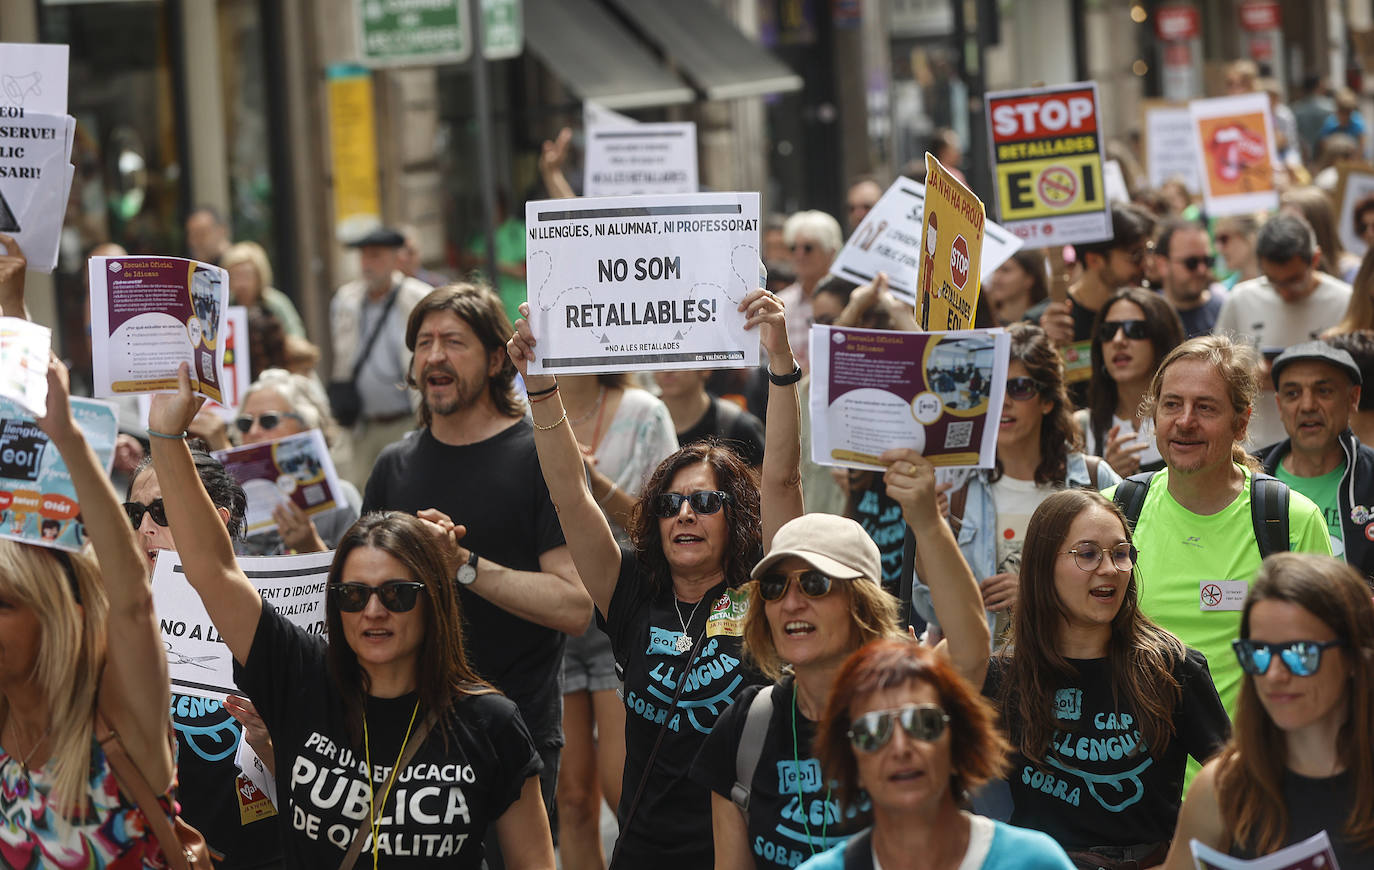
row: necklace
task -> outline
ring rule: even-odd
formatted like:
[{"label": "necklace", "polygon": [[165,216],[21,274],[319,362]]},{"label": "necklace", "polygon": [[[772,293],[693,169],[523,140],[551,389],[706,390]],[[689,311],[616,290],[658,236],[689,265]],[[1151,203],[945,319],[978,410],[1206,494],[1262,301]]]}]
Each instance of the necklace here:
[{"label": "necklace", "polygon": [[[369,800],[369,818],[371,830],[373,869],[377,870],[379,858],[378,853],[378,827],[377,815],[373,800],[373,785],[372,776],[373,768],[370,756],[370,743],[366,715],[364,711],[363,718],[366,763],[368,767],[367,776]],[[395,763],[392,775],[388,778],[387,787],[381,798],[381,804],[383,808],[392,786],[400,772],[395,770],[405,753],[405,749],[418,711],[419,700],[417,696],[416,703]]]},{"label": "necklace", "polygon": [[574,418],[570,418],[569,422],[573,425],[578,425],[587,421],[600,411],[607,391],[607,389],[604,385],[600,387],[595,404],[585,413],[580,416]]},{"label": "necklace", "polygon": [[674,612],[678,616],[683,632],[675,642],[675,648],[678,653],[688,652],[692,649],[693,641],[688,632],[688,626],[692,621],[696,611],[706,596],[704,594],[693,607],[690,614],[684,622],[680,609],[680,603],[674,595]]},{"label": "necklace", "polygon": [[50,722],[47,728],[39,738],[22,757],[17,757],[23,775],[26,779],[30,778],[31,770],[29,766],[29,762],[37,751],[51,734],[53,725]]}]

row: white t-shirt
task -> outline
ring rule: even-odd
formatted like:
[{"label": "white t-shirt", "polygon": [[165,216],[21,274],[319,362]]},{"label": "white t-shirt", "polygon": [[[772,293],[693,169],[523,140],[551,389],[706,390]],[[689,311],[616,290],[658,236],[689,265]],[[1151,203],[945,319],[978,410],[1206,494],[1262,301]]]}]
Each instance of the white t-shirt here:
[{"label": "white t-shirt", "polygon": [[997,573],[1019,573],[1021,562],[1021,553],[1030,517],[1042,502],[1058,489],[1052,484],[1037,484],[1033,481],[1014,479],[1004,475],[991,485],[992,496],[997,512]]},{"label": "white t-shirt", "polygon": [[[1253,344],[1260,350],[1281,349],[1313,338],[1318,333],[1336,324],[1344,314],[1352,294],[1351,285],[1325,273],[1318,272],[1318,285],[1309,296],[1298,302],[1285,302],[1264,276],[1235,285],[1223,306],[1214,329],[1215,334],[1230,333]],[[1249,427],[1251,445],[1262,446],[1282,440],[1286,435],[1278,415],[1271,380],[1261,381],[1261,391],[1256,400]]]}]

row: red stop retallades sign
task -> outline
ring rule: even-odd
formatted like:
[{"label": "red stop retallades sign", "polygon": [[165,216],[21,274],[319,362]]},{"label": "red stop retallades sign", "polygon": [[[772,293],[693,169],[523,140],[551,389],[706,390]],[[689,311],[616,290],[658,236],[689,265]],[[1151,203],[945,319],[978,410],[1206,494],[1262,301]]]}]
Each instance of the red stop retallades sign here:
[{"label": "red stop retallades sign", "polygon": [[1165,42],[1190,40],[1200,36],[1200,16],[1197,9],[1191,6],[1166,6],[1158,9],[1155,14],[1155,28],[1158,38]]},{"label": "red stop retallades sign", "polygon": [[1093,91],[1089,89],[1056,91],[1051,93],[1034,93],[989,99],[990,117],[994,143],[1002,143],[1074,135],[1096,135],[1098,127],[1097,115]]},{"label": "red stop retallades sign", "polygon": [[969,255],[968,244],[963,235],[957,235],[952,244],[950,260],[952,282],[961,290],[965,288],[969,274]]},{"label": "red stop retallades sign", "polygon": [[1253,32],[1276,30],[1281,28],[1281,13],[1280,4],[1274,0],[1248,0],[1239,6],[1238,13],[1241,26],[1245,30]]}]

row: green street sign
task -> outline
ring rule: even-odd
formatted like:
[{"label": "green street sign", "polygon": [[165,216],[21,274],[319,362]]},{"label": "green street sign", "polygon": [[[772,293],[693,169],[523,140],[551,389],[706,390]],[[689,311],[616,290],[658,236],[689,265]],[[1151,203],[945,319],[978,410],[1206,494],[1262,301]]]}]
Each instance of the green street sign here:
[{"label": "green street sign", "polygon": [[[354,0],[360,61],[367,66],[416,66],[465,62],[470,57],[472,49],[469,27],[468,0],[427,0],[420,4],[413,0]],[[482,0],[483,54],[488,60],[517,57],[523,49],[522,0]]]}]

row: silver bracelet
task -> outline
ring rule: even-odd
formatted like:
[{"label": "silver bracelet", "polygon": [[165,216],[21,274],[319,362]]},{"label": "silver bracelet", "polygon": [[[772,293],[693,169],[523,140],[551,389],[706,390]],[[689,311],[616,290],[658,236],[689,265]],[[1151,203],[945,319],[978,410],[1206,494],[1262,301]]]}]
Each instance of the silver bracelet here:
[{"label": "silver bracelet", "polygon": [[597,500],[597,504],[604,507],[618,489],[618,485],[612,480],[610,487],[602,498]]}]

